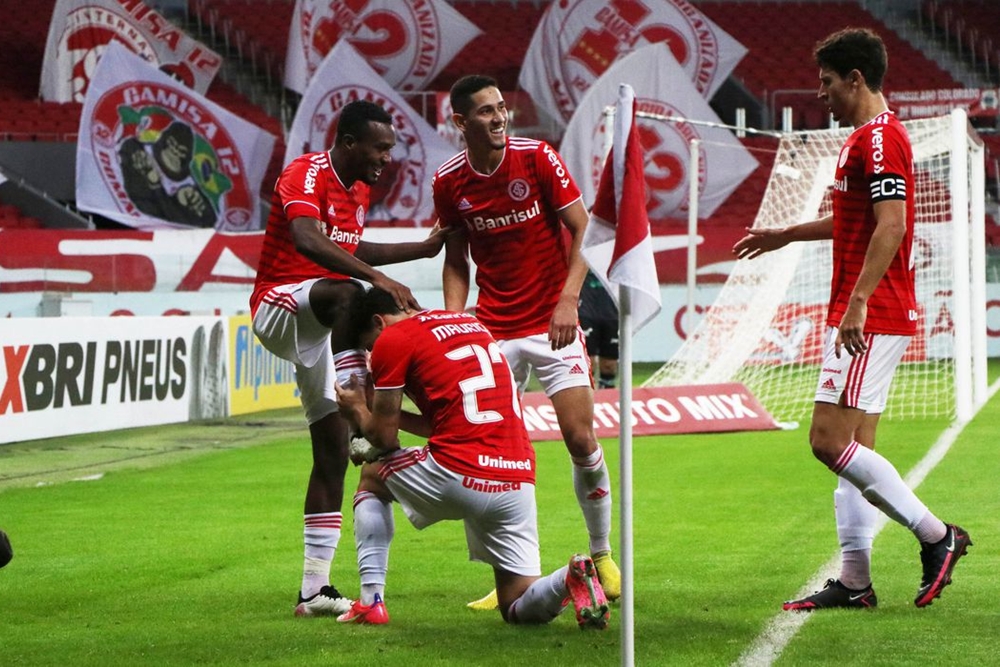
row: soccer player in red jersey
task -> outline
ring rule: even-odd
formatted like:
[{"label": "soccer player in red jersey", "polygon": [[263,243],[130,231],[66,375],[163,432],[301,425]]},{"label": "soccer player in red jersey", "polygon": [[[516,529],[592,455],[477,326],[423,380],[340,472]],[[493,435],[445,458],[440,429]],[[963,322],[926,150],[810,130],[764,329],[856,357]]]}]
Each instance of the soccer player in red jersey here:
[{"label": "soccer player in red jersey", "polygon": [[913,493],[890,462],[874,451],[877,424],[886,402],[891,378],[911,338],[916,332],[917,309],[914,290],[913,244],[915,195],[912,150],[905,127],[888,109],[881,91],[888,60],[882,40],[869,29],[848,29],[834,33],[816,45],[815,57],[820,69],[819,98],[827,103],[834,118],[855,127],[840,153],[832,191],[832,214],[822,219],[780,229],[752,230],[733,247],[736,256],[750,259],[794,241],[833,239],[833,273],[827,321],[828,332],[809,435],[813,454],[840,478],[834,495],[837,529],[842,551],[841,574],[818,593],[783,604],[786,610],[809,610],[834,607],[869,608],[877,605],[870,572],[870,555],[878,509],[911,530],[920,542],[923,576],[914,602],[919,608],[930,604],[951,581],[952,568],[972,543],[966,530],[940,521]]},{"label": "soccer player in red jersey", "polygon": [[[464,137],[467,149],[447,161],[436,171],[432,185],[435,205],[441,226],[455,231],[446,240],[443,279],[445,309],[456,311],[465,309],[470,289],[470,255],[476,266],[476,285],[480,288],[475,314],[498,340],[522,392],[532,369],[552,402],[564,441],[572,459],[574,490],[583,513],[589,536],[589,546],[609,599],[620,596],[620,573],[610,554],[611,490],[607,466],[593,427],[593,382],[577,309],[580,290],[588,269],[579,251],[588,217],[576,184],[557,152],[545,142],[506,136],[508,110],[494,79],[472,74],[457,80],[450,92],[454,122]],[[489,609],[495,602],[491,594],[469,606]]]},{"label": "soccer player in red jersey", "polygon": [[335,615],[348,611],[351,602],[329,584],[329,570],[340,538],[344,479],[348,458],[348,426],[338,413],[334,386],[336,378],[366,373],[366,351],[358,348],[350,317],[352,305],[363,289],[352,278],[362,279],[386,290],[402,306],[417,306],[410,289],[371,267],[437,255],[443,244],[443,235],[438,229],[422,242],[377,245],[361,240],[369,202],[369,190],[388,163],[396,139],[390,115],[379,106],[364,100],[348,103],[340,113],[334,146],[331,150],[306,154],[292,161],[278,178],[267,223],[255,285],[250,301],[254,332],[267,350],[295,364],[297,382],[310,431],[313,461],[304,506],[304,569],[296,616]]},{"label": "soccer player in red jersey", "polygon": [[[354,501],[355,532],[362,596],[338,621],[383,625],[390,620],[383,599],[394,523],[391,502],[398,501],[417,530],[443,520],[463,520],[470,558],[493,565],[501,616],[510,623],[546,623],[562,612],[567,598],[572,598],[581,627],[604,629],[610,613],[591,558],[576,554],[567,566],[541,578],[535,498],[535,454],[520,416],[519,396],[514,377],[501,349],[486,327],[469,313],[438,310],[402,310],[388,292],[374,288],[363,297],[360,317],[362,342],[371,347],[371,406],[364,386],[353,379],[336,387],[341,410],[371,444]],[[398,434],[400,429],[428,438],[426,447],[400,448]],[[402,411],[404,393],[413,400],[421,414]]]}]

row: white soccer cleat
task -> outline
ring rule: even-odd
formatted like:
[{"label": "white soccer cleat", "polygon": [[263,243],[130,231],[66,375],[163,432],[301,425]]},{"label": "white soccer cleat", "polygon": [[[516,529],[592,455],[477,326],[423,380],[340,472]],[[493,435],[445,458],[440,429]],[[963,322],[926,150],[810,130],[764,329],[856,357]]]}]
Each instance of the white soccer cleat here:
[{"label": "white soccer cleat", "polygon": [[334,586],[328,585],[321,588],[320,592],[307,599],[303,599],[300,592],[297,605],[294,612],[296,617],[313,616],[338,616],[347,612],[352,608],[353,600],[341,595]]}]

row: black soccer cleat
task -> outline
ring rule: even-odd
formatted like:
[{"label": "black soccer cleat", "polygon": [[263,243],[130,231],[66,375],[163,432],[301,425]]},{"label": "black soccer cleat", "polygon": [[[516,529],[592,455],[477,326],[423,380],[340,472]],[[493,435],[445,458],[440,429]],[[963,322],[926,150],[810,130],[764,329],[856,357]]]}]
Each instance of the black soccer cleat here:
[{"label": "black soccer cleat", "polygon": [[838,580],[828,579],[822,590],[799,600],[788,601],[783,604],[783,611],[811,611],[816,609],[835,608],[875,608],[877,604],[877,597],[872,586],[857,590],[848,588]]},{"label": "black soccer cleat", "polygon": [[914,602],[917,607],[924,607],[930,605],[934,599],[940,596],[944,587],[950,584],[952,571],[959,558],[966,555],[968,547],[973,545],[968,533],[960,527],[948,523],[945,537],[940,541],[934,544],[922,543],[920,556],[923,568],[923,574],[921,584]]}]

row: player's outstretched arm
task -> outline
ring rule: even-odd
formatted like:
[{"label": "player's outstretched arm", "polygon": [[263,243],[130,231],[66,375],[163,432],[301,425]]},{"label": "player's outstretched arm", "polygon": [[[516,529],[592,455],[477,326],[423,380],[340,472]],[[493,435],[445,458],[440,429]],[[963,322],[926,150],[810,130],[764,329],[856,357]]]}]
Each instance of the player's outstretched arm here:
[{"label": "player's outstretched arm", "polygon": [[753,259],[763,254],[780,248],[792,242],[831,239],[833,231],[833,221],[832,216],[827,216],[822,219],[781,228],[759,229],[747,228],[747,234],[733,245],[732,253],[739,259]]},{"label": "player's outstretched arm", "polygon": [[453,230],[442,228],[437,222],[425,240],[414,242],[386,243],[372,243],[362,240],[359,244],[355,254],[358,258],[372,266],[380,266],[427,258],[435,257],[441,250],[447,237]]}]

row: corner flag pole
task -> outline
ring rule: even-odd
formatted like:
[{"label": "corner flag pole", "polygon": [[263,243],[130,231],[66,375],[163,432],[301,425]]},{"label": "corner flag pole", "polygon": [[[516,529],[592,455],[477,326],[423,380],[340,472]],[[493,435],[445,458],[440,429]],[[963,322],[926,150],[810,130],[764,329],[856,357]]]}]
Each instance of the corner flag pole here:
[{"label": "corner flag pole", "polygon": [[631,295],[628,287],[619,284],[619,349],[620,387],[619,398],[620,480],[619,484],[621,536],[620,562],[622,577],[622,589],[620,601],[621,627],[621,663],[623,667],[632,667],[634,663],[634,591],[632,447],[632,328]]}]

